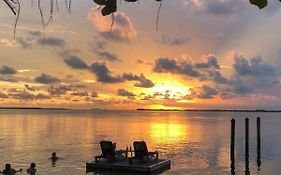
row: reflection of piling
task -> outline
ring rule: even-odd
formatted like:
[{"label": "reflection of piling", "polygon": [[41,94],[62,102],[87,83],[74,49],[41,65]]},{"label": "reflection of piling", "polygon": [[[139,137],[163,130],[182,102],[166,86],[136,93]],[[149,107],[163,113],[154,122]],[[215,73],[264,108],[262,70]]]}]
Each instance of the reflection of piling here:
[{"label": "reflection of piling", "polygon": [[234,172],[235,168],[235,157],[234,153],[235,145],[235,119],[232,119],[231,122],[231,141],[230,150],[231,166],[231,172]]},{"label": "reflection of piling", "polygon": [[261,165],[261,153],[260,155],[261,151],[261,142],[260,127],[260,117],[257,117],[257,166],[260,167]]},{"label": "reflection of piling", "polygon": [[245,120],[245,175],[250,175],[249,166],[249,120],[247,117]]}]

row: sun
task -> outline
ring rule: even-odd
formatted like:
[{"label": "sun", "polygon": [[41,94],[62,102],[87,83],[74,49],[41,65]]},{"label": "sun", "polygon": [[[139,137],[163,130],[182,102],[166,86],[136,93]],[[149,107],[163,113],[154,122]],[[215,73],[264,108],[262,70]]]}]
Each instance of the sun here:
[{"label": "sun", "polygon": [[186,95],[187,96],[191,94],[190,89],[193,87],[187,86],[185,85],[175,80],[176,81],[158,81],[155,86],[151,88],[141,92],[145,93],[144,94],[152,96],[154,99],[153,104],[150,104],[149,107],[150,109],[154,109],[173,110],[182,110],[182,108],[175,105],[172,105],[164,102],[167,100],[171,100],[175,102],[177,102],[186,99]]},{"label": "sun", "polygon": [[159,104],[154,104],[152,105],[151,106],[150,104],[149,109],[156,110],[182,110],[182,108],[181,107],[171,106],[167,106]]},{"label": "sun", "polygon": [[181,99],[187,95],[191,94],[190,93],[190,87],[187,86],[180,83],[176,81],[168,81],[164,82],[160,82],[149,90],[150,92],[151,93],[156,94],[157,97],[157,94],[163,94],[157,98],[165,98],[165,94],[168,94],[170,99]]}]

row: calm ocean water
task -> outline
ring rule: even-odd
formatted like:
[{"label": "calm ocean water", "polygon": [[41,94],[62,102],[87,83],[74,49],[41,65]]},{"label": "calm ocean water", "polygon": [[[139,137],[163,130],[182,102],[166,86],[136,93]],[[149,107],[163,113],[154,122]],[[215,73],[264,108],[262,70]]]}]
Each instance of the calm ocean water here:
[{"label": "calm ocean water", "polygon": [[[117,143],[117,148],[124,148],[131,145],[134,140],[145,140],[150,150],[159,150],[161,158],[167,158],[172,160],[171,169],[162,174],[215,175],[230,174],[230,160],[229,156],[230,138],[230,118],[236,118],[236,143],[235,147],[236,165],[235,172],[239,175],[245,173],[244,135],[244,117],[250,117],[250,149],[249,166],[251,175],[276,175],[281,173],[281,113],[204,112],[172,112],[150,111],[89,111],[67,110],[0,110],[0,168],[4,168],[5,163],[11,163],[13,167],[17,169],[22,168],[26,170],[31,162],[37,163],[38,175],[75,175],[86,174],[85,169],[85,163],[89,161],[93,160],[94,156],[100,153],[99,140],[111,140]],[[256,119],[257,115],[261,117],[261,163],[261,167],[257,168]],[[59,159],[54,168],[49,159],[53,151],[57,152]],[[25,171],[17,174],[26,174]],[[94,173],[87,173],[90,175]]]}]

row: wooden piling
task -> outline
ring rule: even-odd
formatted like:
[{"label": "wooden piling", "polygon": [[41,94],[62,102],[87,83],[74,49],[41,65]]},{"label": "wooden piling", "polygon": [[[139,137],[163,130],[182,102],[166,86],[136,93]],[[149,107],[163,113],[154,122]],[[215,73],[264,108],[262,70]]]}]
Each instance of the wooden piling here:
[{"label": "wooden piling", "polygon": [[245,151],[246,155],[249,155],[249,118],[246,118],[245,121]]},{"label": "wooden piling", "polygon": [[245,175],[249,175],[250,174],[249,167],[249,118],[246,118],[245,121]]},{"label": "wooden piling", "polygon": [[235,119],[232,119],[231,122],[231,138],[230,151],[231,165],[230,164],[231,168],[231,171],[234,171],[235,167],[235,156],[234,152],[235,148]]},{"label": "wooden piling", "polygon": [[260,167],[261,165],[261,141],[260,126],[260,117],[257,117],[257,166]]}]

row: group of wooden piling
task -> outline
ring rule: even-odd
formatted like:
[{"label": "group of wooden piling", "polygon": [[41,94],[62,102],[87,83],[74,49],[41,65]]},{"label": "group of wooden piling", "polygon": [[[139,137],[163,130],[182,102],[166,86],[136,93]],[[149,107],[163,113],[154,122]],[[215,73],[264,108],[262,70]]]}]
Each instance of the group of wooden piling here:
[{"label": "group of wooden piling", "polygon": [[[231,122],[231,135],[230,154],[230,158],[231,162],[230,166],[231,170],[231,174],[234,175],[235,173],[235,152],[234,154],[235,146],[235,119],[232,119]],[[249,164],[249,118],[245,118],[245,175],[250,175]],[[257,165],[259,169],[261,165],[261,154],[260,156],[261,151],[261,147],[260,122],[260,117],[257,117]]]}]

